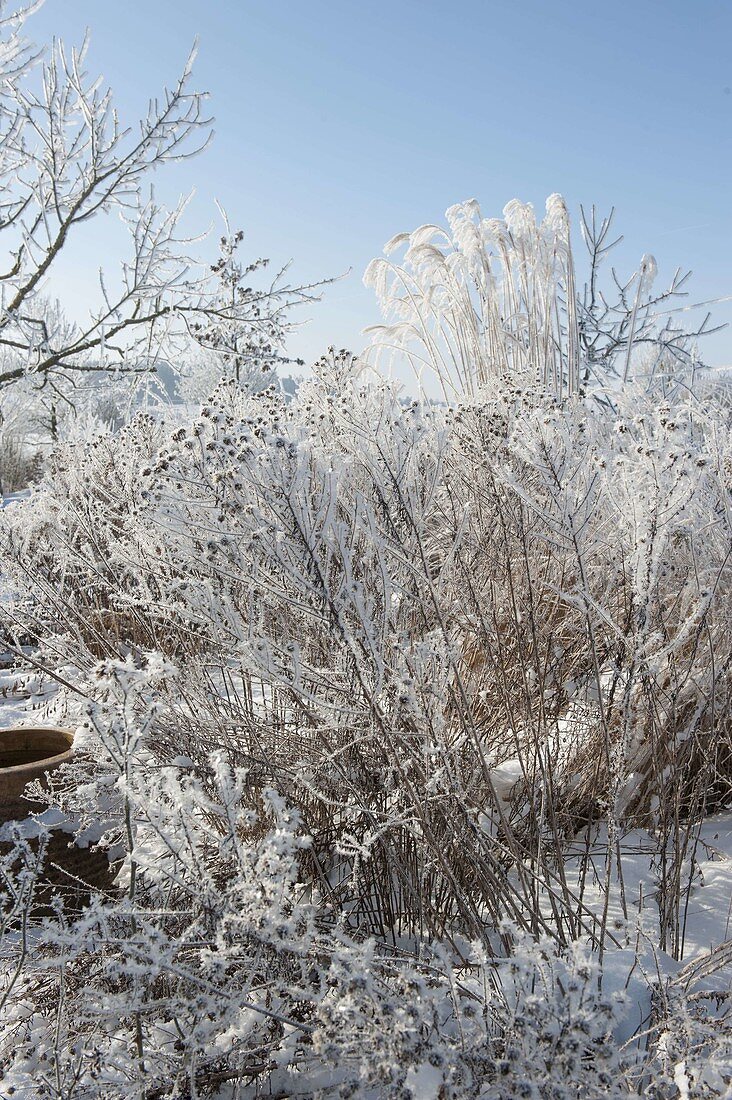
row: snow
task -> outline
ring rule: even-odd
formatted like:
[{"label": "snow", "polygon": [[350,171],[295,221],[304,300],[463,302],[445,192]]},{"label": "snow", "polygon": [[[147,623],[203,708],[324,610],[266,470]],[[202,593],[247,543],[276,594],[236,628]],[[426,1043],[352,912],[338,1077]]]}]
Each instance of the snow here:
[{"label": "snow", "polygon": [[32,668],[22,666],[22,659],[14,653],[0,653],[0,729],[39,724],[54,724],[53,717],[58,714],[59,697],[57,684],[50,678]]},{"label": "snow", "polygon": [[416,1068],[412,1067],[407,1073],[405,1085],[412,1090],[412,1095],[423,1100],[439,1100],[444,1080],[443,1074],[436,1068],[427,1064],[423,1064]]},{"label": "snow", "polygon": [[6,495],[0,494],[0,510],[4,509],[22,501],[29,499],[31,492],[29,489],[25,489],[12,493],[4,494]]}]

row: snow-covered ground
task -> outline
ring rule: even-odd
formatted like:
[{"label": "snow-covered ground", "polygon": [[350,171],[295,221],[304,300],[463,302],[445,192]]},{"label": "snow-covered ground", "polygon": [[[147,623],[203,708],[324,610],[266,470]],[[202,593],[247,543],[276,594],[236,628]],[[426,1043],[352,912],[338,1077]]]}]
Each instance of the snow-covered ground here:
[{"label": "snow-covered ground", "polygon": [[26,726],[40,722],[50,722],[54,705],[57,698],[57,687],[48,677],[39,672],[28,667],[20,667],[12,654],[0,652],[0,730],[6,730],[16,726]]}]

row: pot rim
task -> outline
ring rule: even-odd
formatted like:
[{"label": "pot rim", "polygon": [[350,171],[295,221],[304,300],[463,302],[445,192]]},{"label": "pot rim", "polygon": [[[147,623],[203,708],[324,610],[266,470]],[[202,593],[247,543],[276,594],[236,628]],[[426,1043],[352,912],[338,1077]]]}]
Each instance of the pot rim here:
[{"label": "pot rim", "polygon": [[60,753],[28,763],[4,767],[0,766],[0,778],[17,776],[30,771],[38,771],[70,761],[73,755],[75,732],[65,727],[29,725],[30,726],[14,726],[0,729],[0,753],[2,749],[2,743],[6,735],[10,735],[25,732],[60,733],[71,739],[67,749]]}]

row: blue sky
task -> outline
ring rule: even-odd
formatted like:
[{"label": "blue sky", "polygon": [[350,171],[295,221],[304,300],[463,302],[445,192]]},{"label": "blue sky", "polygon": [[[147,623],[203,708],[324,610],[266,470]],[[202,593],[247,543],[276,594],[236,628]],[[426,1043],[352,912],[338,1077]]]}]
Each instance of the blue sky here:
[{"label": "blue sky", "polygon": [[[251,255],[267,255],[277,264],[293,259],[292,278],[307,281],[352,270],[301,316],[311,318],[293,339],[291,351],[311,361],[330,343],[359,350],[361,328],[380,319],[372,293],[360,284],[364,267],[394,233],[441,219],[449,204],[474,196],[492,217],[515,195],[542,208],[546,195],[560,190],[576,218],[580,203],[617,208],[617,227],[626,237],[615,258],[619,270],[631,272],[645,251],[656,255],[662,279],[679,266],[693,268],[690,301],[732,294],[732,4],[727,0],[623,0],[609,4],[529,0],[369,0],[316,0],[255,3],[251,0],[49,0],[27,29],[42,41],[54,34],[74,43],[88,26],[93,34],[88,67],[111,82],[122,117],[136,116],[164,83],[173,81],[195,36],[200,40],[195,85],[210,92],[216,140],[204,156],[168,170],[159,187],[170,197],[196,187],[191,221],[206,226],[215,218],[214,197],[227,208],[233,225],[245,228]],[[102,223],[68,275],[80,300],[92,290],[93,250],[104,246],[114,263],[114,235]],[[732,364],[731,328],[703,345],[708,361]],[[714,319],[732,322],[732,302],[714,308]]]}]

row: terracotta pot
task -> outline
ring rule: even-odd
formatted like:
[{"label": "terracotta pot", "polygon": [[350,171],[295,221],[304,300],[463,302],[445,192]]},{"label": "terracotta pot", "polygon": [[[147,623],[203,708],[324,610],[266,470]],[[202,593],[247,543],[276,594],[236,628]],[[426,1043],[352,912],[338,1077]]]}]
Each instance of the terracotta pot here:
[{"label": "terracotta pot", "polygon": [[[43,781],[46,775],[62,764],[72,760],[74,735],[70,730],[53,727],[18,727],[0,731],[0,825],[10,821],[22,822],[45,809],[43,804],[23,797],[26,785],[35,780]],[[37,890],[36,914],[44,915],[52,892],[61,892],[68,906],[76,910],[88,901],[92,890],[109,891],[113,884],[107,857],[104,852],[77,847],[70,834],[60,829],[54,829],[49,840],[42,880]],[[3,842],[0,849],[7,852],[10,846]],[[31,840],[33,848],[38,840]]]},{"label": "terracotta pot", "polygon": [[69,730],[51,727],[19,727],[0,731],[0,824],[13,820],[23,820],[39,809],[39,804],[22,797],[27,784],[38,779],[43,780],[44,776],[61,764],[72,760],[74,735]]}]

